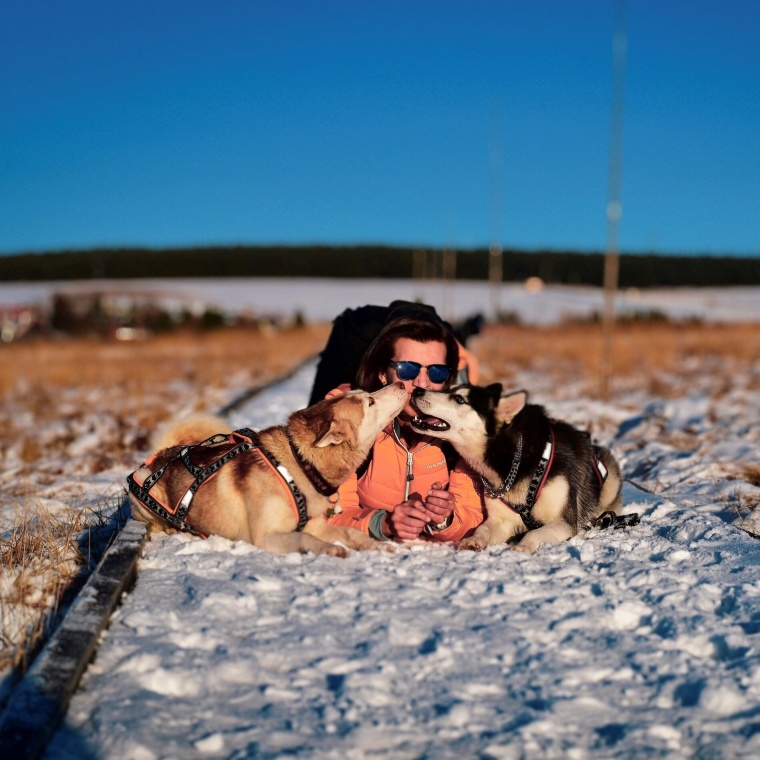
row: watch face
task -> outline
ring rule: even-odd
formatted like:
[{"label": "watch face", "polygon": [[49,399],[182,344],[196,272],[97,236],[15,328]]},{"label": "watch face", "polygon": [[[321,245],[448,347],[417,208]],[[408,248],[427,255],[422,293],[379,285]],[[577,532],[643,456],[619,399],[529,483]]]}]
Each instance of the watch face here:
[{"label": "watch face", "polygon": [[438,524],[434,524],[428,523],[426,527],[430,533],[434,532],[438,532],[443,530],[449,527],[451,523],[449,519],[445,519],[445,520]]}]

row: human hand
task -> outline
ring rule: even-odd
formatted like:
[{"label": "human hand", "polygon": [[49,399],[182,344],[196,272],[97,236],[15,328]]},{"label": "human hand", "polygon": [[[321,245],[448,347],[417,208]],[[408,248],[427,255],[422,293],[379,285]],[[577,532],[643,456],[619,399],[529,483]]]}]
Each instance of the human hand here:
[{"label": "human hand", "polygon": [[343,395],[352,389],[349,383],[344,383],[331,390],[325,395],[325,400],[338,397]]},{"label": "human hand", "polygon": [[453,494],[448,491],[448,484],[444,484],[437,482],[432,484],[424,504],[424,508],[428,514],[428,522],[435,526],[449,521],[453,513],[455,506],[455,498]]},{"label": "human hand", "polygon": [[420,499],[413,498],[399,504],[385,515],[382,528],[384,534],[389,537],[410,540],[418,538],[431,518]]}]

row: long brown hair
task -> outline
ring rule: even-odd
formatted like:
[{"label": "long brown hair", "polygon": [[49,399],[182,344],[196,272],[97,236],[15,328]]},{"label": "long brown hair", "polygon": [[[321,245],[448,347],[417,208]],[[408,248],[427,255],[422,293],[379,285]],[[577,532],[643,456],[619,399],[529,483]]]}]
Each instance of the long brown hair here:
[{"label": "long brown hair", "polygon": [[456,339],[441,323],[417,317],[402,317],[391,321],[385,325],[364,354],[357,375],[357,384],[359,388],[370,392],[380,389],[382,385],[379,375],[386,370],[393,359],[395,344],[398,339],[404,338],[423,343],[440,342],[446,346],[446,363],[451,369],[449,380],[445,383],[447,387],[456,377],[459,360],[459,351]]}]

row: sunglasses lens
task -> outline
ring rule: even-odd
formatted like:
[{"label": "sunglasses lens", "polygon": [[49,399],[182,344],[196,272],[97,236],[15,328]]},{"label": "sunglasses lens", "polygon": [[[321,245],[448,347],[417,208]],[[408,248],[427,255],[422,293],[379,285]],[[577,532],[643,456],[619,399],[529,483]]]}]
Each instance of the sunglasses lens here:
[{"label": "sunglasses lens", "polygon": [[407,361],[396,362],[395,365],[396,372],[400,380],[405,381],[409,381],[414,379],[418,376],[421,369],[421,365],[415,362]]},{"label": "sunglasses lens", "polygon": [[[409,361],[391,362],[395,370],[399,379],[403,381],[411,381],[418,377],[423,365],[416,362]],[[426,367],[429,381],[433,383],[438,384],[446,382],[450,375],[451,370],[447,365],[439,364],[433,364]]]},{"label": "sunglasses lens", "polygon": [[447,365],[436,364],[427,366],[429,381],[437,384],[444,383],[449,377],[450,373],[450,369]]}]

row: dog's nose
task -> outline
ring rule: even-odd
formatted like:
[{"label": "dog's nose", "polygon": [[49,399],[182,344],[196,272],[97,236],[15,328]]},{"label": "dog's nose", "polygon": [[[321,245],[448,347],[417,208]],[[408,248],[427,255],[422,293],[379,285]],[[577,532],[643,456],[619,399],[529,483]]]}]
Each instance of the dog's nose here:
[{"label": "dog's nose", "polygon": [[426,392],[424,388],[415,387],[412,392],[412,397],[417,397],[422,395]]}]

